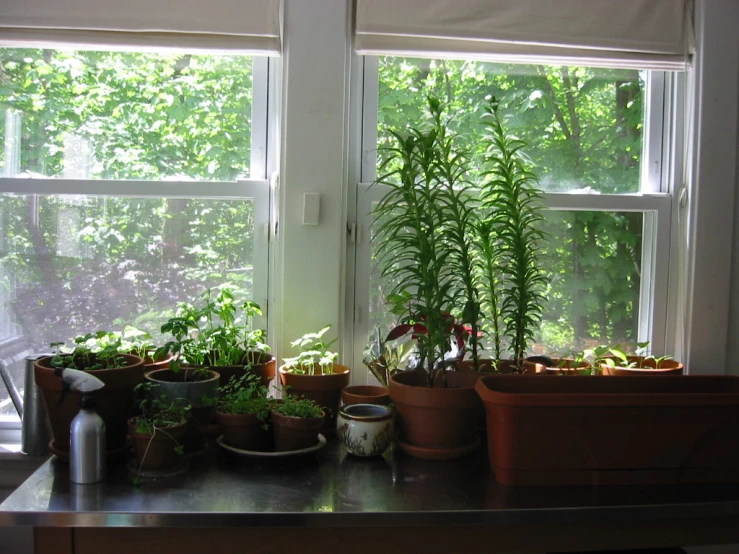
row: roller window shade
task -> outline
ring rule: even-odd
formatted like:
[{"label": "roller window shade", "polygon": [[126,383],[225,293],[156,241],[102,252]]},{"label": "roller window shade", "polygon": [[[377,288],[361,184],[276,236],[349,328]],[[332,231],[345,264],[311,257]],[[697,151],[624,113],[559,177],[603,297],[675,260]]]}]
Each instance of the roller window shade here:
[{"label": "roller window shade", "polygon": [[279,0],[0,0],[0,45],[31,46],[59,45],[82,46],[101,46],[113,48],[184,48],[209,51],[218,50],[247,52],[271,55],[280,53],[279,12]]},{"label": "roller window shade", "polygon": [[386,54],[425,57],[469,58],[514,63],[546,63],[667,70],[684,70],[689,65],[692,48],[692,0],[357,0],[355,48],[359,54]]}]

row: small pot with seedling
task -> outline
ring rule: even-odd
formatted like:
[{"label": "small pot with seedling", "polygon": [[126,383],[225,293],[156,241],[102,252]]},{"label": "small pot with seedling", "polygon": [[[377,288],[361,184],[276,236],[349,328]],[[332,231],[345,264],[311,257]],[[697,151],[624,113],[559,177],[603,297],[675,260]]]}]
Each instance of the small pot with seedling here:
[{"label": "small pot with seedling", "polygon": [[284,359],[284,365],[279,369],[282,386],[289,388],[290,394],[315,401],[326,413],[324,431],[331,433],[335,432],[336,417],[338,413],[341,391],[349,384],[350,376],[350,368],[337,363],[338,353],[328,350],[335,340],[328,343],[324,342],[323,336],[330,330],[330,325],[315,333],[309,333],[292,342],[291,346],[300,350],[298,356]]},{"label": "small pot with seedling", "polygon": [[268,389],[262,385],[258,377],[249,373],[239,376],[235,376],[225,385],[220,387],[216,410],[216,418],[223,431],[223,440],[228,445],[238,449],[250,451],[272,451],[272,438],[270,426],[270,412],[275,403],[273,399],[267,397]]},{"label": "small pot with seedling", "polygon": [[650,344],[646,342],[637,344],[636,355],[627,355],[620,346],[600,346],[595,349],[598,356],[598,364],[603,375],[617,376],[662,375],[682,375],[684,371],[684,365],[668,356],[657,357],[645,354]]},{"label": "small pot with seedling", "polygon": [[170,341],[157,351],[158,356],[169,354],[176,356],[184,367],[197,367],[215,370],[221,375],[224,384],[229,382],[232,377],[248,372],[256,374],[261,379],[264,386],[268,387],[275,375],[275,361],[265,340],[265,332],[260,329],[252,329],[254,318],[263,315],[260,306],[251,300],[236,301],[236,291],[224,286],[217,290],[207,289],[202,293],[198,305],[180,303],[176,316],[168,320],[162,327],[162,332],[174,334],[176,341]]},{"label": "small pot with seedling", "polygon": [[52,429],[53,438],[51,449],[63,460],[68,460],[70,441],[70,423],[77,413],[81,399],[80,393],[64,391],[62,381],[54,374],[57,368],[70,368],[89,372],[106,385],[95,394],[98,413],[105,423],[106,431],[107,461],[115,461],[124,457],[126,446],[126,421],[133,415],[134,403],[134,387],[143,381],[145,369],[143,358],[133,355],[119,353],[120,339],[110,341],[102,349],[98,340],[111,334],[104,330],[74,338],[75,347],[63,353],[63,341],[50,344],[56,351],[55,355],[41,358],[34,363],[34,376],[37,386],[41,389]]},{"label": "small pot with seedling", "polygon": [[131,438],[137,462],[137,474],[136,481],[138,481],[142,472],[165,472],[176,467],[180,457],[184,452],[183,438],[185,437],[190,406],[184,399],[171,399],[160,391],[158,385],[147,381],[136,387],[140,414],[128,420],[128,433]]},{"label": "small pot with seedling", "polygon": [[307,398],[300,398],[291,394],[287,394],[281,403],[275,405],[272,409],[271,414],[274,442],[274,448],[276,452],[296,451],[306,449],[316,445],[318,441],[318,435],[324,425],[325,413],[317,403]]}]

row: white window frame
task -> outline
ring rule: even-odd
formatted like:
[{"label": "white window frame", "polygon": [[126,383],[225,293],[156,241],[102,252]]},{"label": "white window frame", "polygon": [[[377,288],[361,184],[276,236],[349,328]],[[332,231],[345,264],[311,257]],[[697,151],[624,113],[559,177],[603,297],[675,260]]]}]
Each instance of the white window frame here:
[{"label": "white window frame", "polygon": [[[542,200],[548,210],[637,212],[644,213],[638,327],[638,341],[650,341],[650,351],[656,355],[674,354],[675,322],[668,318],[670,293],[670,262],[674,249],[671,231],[674,217],[673,196],[676,189],[675,178],[679,175],[678,130],[682,130],[682,120],[676,106],[682,101],[685,79],[681,75],[650,71],[647,76],[645,110],[645,133],[641,167],[640,194],[584,194],[544,192]],[[348,288],[347,306],[351,306],[352,314],[347,313],[347,324],[353,329],[354,345],[344,350],[353,362],[354,374],[351,382],[358,385],[374,381],[362,360],[370,331],[368,313],[369,309],[371,248],[370,235],[372,205],[380,200],[387,189],[386,185],[371,185],[376,178],[377,150],[377,123],[379,80],[379,58],[365,55],[357,66],[358,79],[363,85],[359,102],[355,102],[355,121],[361,121],[361,145],[354,174],[358,177],[353,213],[349,213],[349,259],[355,261],[354,267],[347,270],[347,280],[355,286]]]},{"label": "white window frame", "polygon": [[[209,200],[247,200],[253,202],[254,229],[253,238],[253,282],[252,299],[262,307],[264,315],[253,320],[255,327],[267,328],[269,340],[271,332],[269,311],[270,227],[273,200],[269,181],[276,167],[275,131],[277,124],[276,104],[272,99],[276,94],[276,75],[279,69],[278,60],[263,56],[252,56],[252,81],[250,178],[234,181],[113,180],[90,179],[24,178],[0,177],[0,194],[81,195],[96,197],[177,198]],[[0,417],[0,443],[19,441],[20,420],[12,417]],[[0,387],[4,391],[4,386],[0,381]]]}]

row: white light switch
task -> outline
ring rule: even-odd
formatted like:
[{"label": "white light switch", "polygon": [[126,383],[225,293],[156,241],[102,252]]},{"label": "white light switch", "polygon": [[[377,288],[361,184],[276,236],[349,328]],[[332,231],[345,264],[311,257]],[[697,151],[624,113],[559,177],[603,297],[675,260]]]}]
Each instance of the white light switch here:
[{"label": "white light switch", "polygon": [[320,209],[320,193],[304,193],[303,216],[303,225],[319,225]]}]

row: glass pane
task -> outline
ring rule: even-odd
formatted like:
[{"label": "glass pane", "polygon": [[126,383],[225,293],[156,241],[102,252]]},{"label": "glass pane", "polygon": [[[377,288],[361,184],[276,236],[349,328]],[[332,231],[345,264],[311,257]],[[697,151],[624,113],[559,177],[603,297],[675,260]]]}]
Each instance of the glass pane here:
[{"label": "glass pane", "polygon": [[[195,302],[206,287],[229,283],[245,298],[251,298],[253,290],[253,259],[254,203],[250,200],[219,200],[116,198],[72,196],[4,195],[0,197],[0,280],[0,344],[17,340],[32,352],[47,351],[51,342],[69,339],[79,334],[98,330],[121,331],[128,324],[150,332],[158,343],[160,324],[174,313],[178,302]],[[0,389],[0,402],[5,391]]]},{"label": "glass pane", "polygon": [[381,148],[391,142],[389,130],[401,131],[405,127],[422,119],[427,94],[435,95],[448,105],[447,114],[453,115],[454,124],[472,151],[480,155],[482,128],[480,121],[487,98],[495,96],[500,102],[512,131],[529,144],[526,152],[531,158],[542,189],[548,191],[596,191],[604,193],[631,193],[640,191],[639,179],[644,125],[644,79],[637,70],[616,70],[575,67],[528,66],[465,61],[381,57],[379,67],[378,145],[380,160],[384,155]]},{"label": "glass pane", "polygon": [[635,350],[637,340],[643,225],[644,215],[638,212],[546,211],[544,229],[548,236],[543,258],[549,281],[548,300],[544,308],[542,325],[533,353],[551,353],[562,354],[603,344],[620,344],[630,352]]},{"label": "glass pane", "polygon": [[[543,228],[547,239],[543,245],[541,260],[549,285],[546,293],[547,301],[544,305],[542,324],[528,355],[543,354],[561,355],[606,343],[619,344],[631,352],[635,349],[637,339],[640,285],[642,237],[644,215],[636,212],[561,211],[546,210]],[[391,282],[381,277],[381,272],[373,255],[370,279],[370,330],[380,327],[383,337],[396,322],[385,301]]]},{"label": "glass pane", "polygon": [[47,177],[88,179],[134,179],[233,180],[249,177],[251,131],[252,57],[240,56],[75,51],[40,49],[0,49],[2,76],[0,83],[0,126],[4,139],[4,147],[0,152],[0,175],[7,177]]}]

